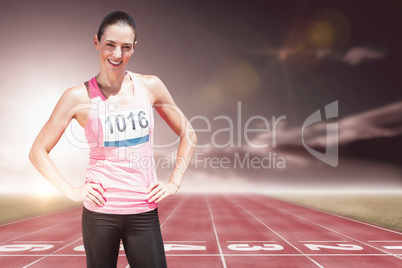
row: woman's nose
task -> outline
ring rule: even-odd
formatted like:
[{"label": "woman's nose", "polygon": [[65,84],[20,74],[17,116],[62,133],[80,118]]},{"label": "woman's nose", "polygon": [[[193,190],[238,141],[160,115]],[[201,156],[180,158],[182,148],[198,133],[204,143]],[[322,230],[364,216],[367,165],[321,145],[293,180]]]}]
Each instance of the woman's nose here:
[{"label": "woman's nose", "polygon": [[113,55],[114,53],[114,57],[119,58],[122,56],[121,48],[117,46],[116,49],[115,48]]}]

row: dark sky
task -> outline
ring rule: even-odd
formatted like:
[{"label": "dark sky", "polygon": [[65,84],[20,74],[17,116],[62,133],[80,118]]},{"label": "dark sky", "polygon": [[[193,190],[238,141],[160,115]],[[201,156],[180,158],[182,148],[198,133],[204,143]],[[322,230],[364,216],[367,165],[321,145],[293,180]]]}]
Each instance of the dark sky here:
[{"label": "dark sky", "polygon": [[[223,39],[222,52],[234,56],[240,57],[250,62],[258,69],[261,79],[259,94],[255,101],[258,107],[263,107],[262,101],[276,100],[278,110],[284,105],[296,105],[295,110],[310,112],[314,108],[335,99],[340,99],[341,115],[347,115],[387,104],[401,98],[400,86],[402,81],[398,66],[401,59],[402,38],[397,38],[401,24],[400,12],[402,5],[400,1],[369,2],[365,1],[245,1],[234,4],[228,1],[208,2],[203,1],[198,4],[181,1],[176,14],[190,19],[196,26],[206,28]],[[283,81],[282,70],[276,66],[268,67],[273,57],[247,54],[248,50],[265,49],[295,48],[302,45],[298,54],[289,57],[287,63],[289,84],[287,89]],[[332,22],[335,30],[333,43],[323,47],[315,46],[306,40],[306,30],[314,21],[320,20]],[[335,59],[354,47],[369,47],[383,52],[386,56],[379,61],[365,62],[352,66]],[[302,55],[303,50],[311,50],[330,49],[333,54],[333,60],[316,60],[310,55]],[[329,9],[337,12],[345,20],[341,22],[318,14]]]},{"label": "dark sky", "polygon": [[[84,42],[91,53],[91,38],[103,16],[112,10],[121,9],[133,15],[138,25],[139,45],[130,67],[139,73],[153,73],[159,75],[173,92],[179,92],[177,99],[189,113],[204,113],[204,106],[211,105],[213,96],[205,97],[202,107],[195,107],[189,98],[210,84],[215,82],[214,74],[221,74],[219,68],[227,68],[233,58],[239,64],[245,63],[256,72],[258,84],[254,90],[246,87],[242,89],[252,91],[252,94],[238,94],[226,85],[220,87],[222,97],[228,100],[220,106],[205,112],[228,113],[235,109],[236,101],[242,101],[250,107],[250,114],[260,113],[264,115],[287,114],[290,123],[298,124],[307,114],[334,100],[339,99],[341,116],[351,114],[384,105],[401,98],[399,87],[402,83],[398,64],[402,58],[402,43],[399,34],[401,22],[400,13],[402,5],[400,0],[388,0],[379,2],[355,1],[244,1],[236,2],[225,0],[217,1],[47,1],[2,1],[1,29],[13,37],[3,35],[3,40],[7,39],[5,46],[12,45],[16,51],[4,50],[7,60],[9,55],[44,53],[55,58],[61,53],[69,56],[82,51]],[[378,51],[384,55],[381,59],[361,62],[353,66],[340,60],[349,50],[357,47],[363,47]],[[290,49],[294,51],[281,61],[271,50]],[[317,59],[314,54],[324,50],[330,50],[326,58]],[[311,39],[324,38],[331,31],[328,41]],[[92,58],[80,59],[84,62],[91,62]],[[46,39],[34,38],[43,34]],[[15,38],[23,38],[14,45]],[[98,71],[94,67],[89,76]],[[264,55],[264,49],[271,52]],[[60,66],[60,71],[68,70]],[[68,44],[69,50],[63,48]]]},{"label": "dark sky", "polygon": [[[159,22],[155,31],[144,33],[144,38],[150,35],[166,48],[166,54],[161,56],[161,64],[152,66],[152,71],[161,75],[166,83],[174,88],[182,88],[181,94],[189,105],[182,104],[190,113],[203,110],[209,116],[225,113],[233,115],[238,100],[243,102],[244,112],[248,114],[277,115],[287,115],[289,125],[299,125],[313,111],[335,100],[340,100],[340,116],[345,116],[382,106],[401,99],[400,87],[402,80],[398,66],[402,56],[401,49],[402,43],[398,33],[402,21],[399,12],[402,6],[400,1],[367,2],[363,1],[246,1],[234,3],[233,1],[151,1],[149,5],[159,10],[155,15]],[[250,94],[240,94],[225,84],[220,87],[225,102],[215,107],[209,98],[195,106],[187,99],[210,82],[215,73],[224,73],[219,71],[222,61],[233,59],[249,65],[256,71],[258,78],[257,89],[247,88]],[[346,53],[354,48],[363,48],[380,53],[383,56],[379,59],[365,59],[353,65],[342,60]],[[283,60],[279,60],[277,52],[282,49],[294,50]],[[170,63],[183,77],[178,78],[170,74]],[[315,55],[321,51],[327,51],[327,56],[319,59]],[[139,24],[140,40],[142,35],[141,28],[147,26]]]},{"label": "dark sky", "polygon": [[[246,1],[234,3],[233,1],[174,1],[164,2],[160,1],[160,9],[172,20],[159,28],[168,48],[167,62],[185,59],[182,80],[168,74],[170,70],[164,65],[156,69],[168,82],[177,87],[186,86],[184,107],[190,114],[194,111],[201,111],[211,118],[222,113],[235,117],[236,101],[242,101],[243,113],[247,116],[258,114],[268,117],[286,115],[288,126],[300,126],[307,116],[316,110],[335,100],[339,100],[339,116],[342,117],[369,110],[400,100],[402,96],[400,88],[402,81],[399,65],[402,59],[402,38],[398,37],[399,29],[402,22],[399,12],[402,7],[401,1],[368,2],[364,1]],[[222,83],[219,90],[226,100],[214,106],[213,96],[206,97],[206,101],[198,101],[195,106],[189,99],[202,87],[209,83],[215,72],[230,80],[234,77],[218,70],[226,59],[236,59],[235,64],[240,61],[249,65],[256,71],[258,78],[257,88],[244,86],[248,94],[239,94],[231,84]],[[381,58],[369,59],[362,55],[358,63],[352,64],[343,58],[354,49],[366,49],[365,53],[375,52],[380,54]],[[286,49],[291,51],[284,60],[277,54]],[[317,54],[324,51],[328,54],[320,59]],[[246,74],[244,79],[249,82],[247,78],[251,78]]]}]

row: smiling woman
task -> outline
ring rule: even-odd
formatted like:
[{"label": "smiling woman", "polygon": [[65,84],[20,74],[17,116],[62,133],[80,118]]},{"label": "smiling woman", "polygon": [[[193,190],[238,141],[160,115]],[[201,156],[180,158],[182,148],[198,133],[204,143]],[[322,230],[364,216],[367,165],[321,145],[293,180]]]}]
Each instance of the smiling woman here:
[{"label": "smiling woman", "polygon": [[[135,21],[126,13],[119,11],[106,15],[99,28],[98,34],[94,36],[94,48],[99,51],[100,63],[100,73],[81,85],[67,89],[61,97],[49,119],[36,138],[30,153],[30,160],[40,173],[69,198],[75,201],[83,201],[82,229],[88,267],[116,267],[120,244],[122,239],[129,264],[133,267],[166,267],[166,262],[157,209],[158,203],[167,197],[175,195],[179,188],[195,147],[197,139],[193,129],[187,119],[176,105],[168,90],[158,77],[150,75],[141,75],[124,70],[137,45]],[[84,128],[90,151],[85,183],[77,188],[62,176],[49,155],[73,118]],[[170,127],[180,138],[180,142],[177,155],[180,160],[176,162],[172,175],[167,183],[157,180],[152,148],[152,136],[154,128],[153,107],[157,111]],[[130,162],[133,153],[152,160],[147,167],[133,166]]]},{"label": "smiling woman", "polygon": [[124,68],[124,67],[128,62],[134,51],[136,45],[135,36],[132,29],[126,26],[115,24],[117,25],[110,25],[105,31],[103,39],[99,39],[96,35],[94,38],[95,49],[100,50],[100,55],[101,61],[105,61],[108,63],[107,67],[112,68],[118,68],[116,69],[110,69],[116,71],[120,68]]}]

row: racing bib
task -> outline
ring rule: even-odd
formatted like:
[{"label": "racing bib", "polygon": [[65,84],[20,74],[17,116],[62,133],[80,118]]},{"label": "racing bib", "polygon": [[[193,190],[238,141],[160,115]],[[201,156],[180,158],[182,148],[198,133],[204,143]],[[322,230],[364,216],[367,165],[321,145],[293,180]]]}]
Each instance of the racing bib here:
[{"label": "racing bib", "polygon": [[119,111],[101,115],[100,116],[103,132],[103,143],[104,147],[124,147],[138,145],[149,141],[149,137],[150,119],[148,112],[144,109],[134,109],[126,111]]}]

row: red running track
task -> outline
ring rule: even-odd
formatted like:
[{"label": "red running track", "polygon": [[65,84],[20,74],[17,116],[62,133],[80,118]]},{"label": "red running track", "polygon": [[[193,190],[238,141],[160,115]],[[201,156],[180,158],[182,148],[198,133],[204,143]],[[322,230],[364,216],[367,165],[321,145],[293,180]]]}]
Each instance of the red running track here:
[{"label": "red running track", "polygon": [[[168,264],[169,268],[192,267],[322,267],[402,267],[402,233],[373,225],[255,194],[228,194],[224,195],[212,194],[186,194],[167,199],[159,205],[159,213]],[[85,254],[83,250],[81,234],[81,208],[74,209],[0,225],[0,267],[30,267],[34,268],[45,267],[85,267]],[[118,262],[118,267],[129,267],[122,248]]]}]

